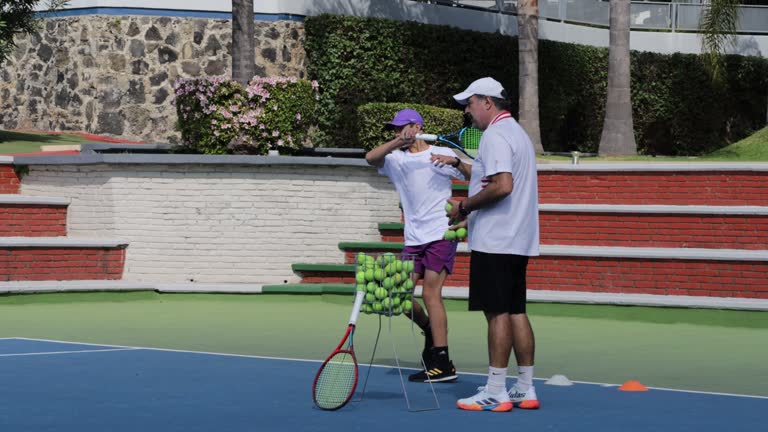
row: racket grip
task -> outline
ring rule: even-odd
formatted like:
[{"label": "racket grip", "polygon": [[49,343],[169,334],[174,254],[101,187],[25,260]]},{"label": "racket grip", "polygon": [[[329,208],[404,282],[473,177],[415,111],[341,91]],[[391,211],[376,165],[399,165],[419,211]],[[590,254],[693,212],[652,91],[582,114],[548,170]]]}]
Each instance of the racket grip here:
[{"label": "racket grip", "polygon": [[365,293],[364,291],[357,290],[355,300],[352,312],[350,317],[349,324],[355,325],[364,299]]},{"label": "racket grip", "polygon": [[426,141],[437,141],[438,137],[437,135],[433,134],[416,134],[413,138],[418,139]]}]

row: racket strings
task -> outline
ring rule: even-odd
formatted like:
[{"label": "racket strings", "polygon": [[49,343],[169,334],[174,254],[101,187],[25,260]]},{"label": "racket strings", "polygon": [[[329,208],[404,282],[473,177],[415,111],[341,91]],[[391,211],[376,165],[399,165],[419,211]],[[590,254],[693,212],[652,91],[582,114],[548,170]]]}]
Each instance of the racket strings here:
[{"label": "racket strings", "polygon": [[482,131],[478,129],[474,128],[467,128],[461,131],[459,138],[462,145],[465,149],[477,150],[479,147],[480,139],[482,135]]},{"label": "racket strings", "polygon": [[344,404],[350,397],[356,382],[356,366],[354,357],[350,354],[345,352],[341,352],[336,354],[328,360],[317,379],[315,389],[315,399],[318,406],[325,409],[334,409]]}]

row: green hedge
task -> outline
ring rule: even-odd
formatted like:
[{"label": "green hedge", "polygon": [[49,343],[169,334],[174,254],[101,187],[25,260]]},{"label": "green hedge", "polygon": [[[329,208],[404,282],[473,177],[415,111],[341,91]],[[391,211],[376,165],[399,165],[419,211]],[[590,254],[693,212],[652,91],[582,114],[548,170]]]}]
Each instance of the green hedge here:
[{"label": "green hedge", "polygon": [[[449,27],[371,18],[323,15],[305,20],[309,76],[321,84],[319,137],[321,146],[357,147],[358,107],[371,102],[413,102],[447,108],[458,107],[450,96],[462,90],[474,79],[484,76],[494,76],[505,86],[517,112],[518,86],[518,51],[516,38]],[[631,61],[633,107],[636,138],[640,152],[673,155],[693,155],[719,148],[748,135],[765,125],[768,90],[768,60],[756,57],[729,56],[725,83],[715,84],[708,78],[699,56],[684,54],[670,55],[633,51]],[[539,87],[542,140],[546,150],[595,152],[598,148],[604,115],[608,62],[608,49],[542,40],[539,47]]]},{"label": "green hedge", "polygon": [[418,104],[394,103],[372,103],[360,106],[357,110],[357,123],[355,129],[358,133],[358,138],[356,142],[367,151],[393,138],[393,132],[384,130],[383,126],[393,119],[395,113],[402,109],[409,108],[417,110],[422,116],[424,120],[424,129],[425,133],[445,134],[457,131],[463,126],[464,120],[462,110],[435,107]]}]

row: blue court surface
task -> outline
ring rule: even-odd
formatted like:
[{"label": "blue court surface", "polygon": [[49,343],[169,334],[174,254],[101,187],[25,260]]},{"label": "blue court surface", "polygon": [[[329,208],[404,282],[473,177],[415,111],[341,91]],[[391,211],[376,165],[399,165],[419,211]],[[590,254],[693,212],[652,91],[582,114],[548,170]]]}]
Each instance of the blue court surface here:
[{"label": "blue court surface", "polygon": [[[542,408],[536,412],[516,409],[509,413],[467,412],[455,408],[455,400],[471,394],[486,381],[483,375],[462,374],[456,383],[434,385],[440,409],[420,412],[409,411],[398,370],[391,367],[372,367],[364,396],[359,395],[368,367],[361,366],[361,380],[355,400],[338,411],[323,411],[313,407],[310,388],[320,362],[284,359],[10,338],[0,341],[0,432],[31,431],[164,431],[363,431],[372,432],[400,430],[469,431],[699,431],[703,430],[736,431],[767,430],[768,397],[759,397],[651,389],[647,392],[622,392],[614,385],[578,383],[572,386],[551,386],[538,379],[536,385]],[[413,409],[436,407],[436,402],[427,383],[406,385],[408,399]]]}]

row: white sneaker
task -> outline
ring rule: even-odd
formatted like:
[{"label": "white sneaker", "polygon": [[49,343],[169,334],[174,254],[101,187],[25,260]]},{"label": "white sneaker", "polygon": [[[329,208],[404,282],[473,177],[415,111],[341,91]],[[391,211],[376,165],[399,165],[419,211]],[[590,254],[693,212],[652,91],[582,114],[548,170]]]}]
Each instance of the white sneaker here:
[{"label": "white sneaker", "polygon": [[537,397],[534,385],[524,391],[520,390],[516,383],[508,392],[509,397],[514,406],[523,409],[540,409],[540,404]]},{"label": "white sneaker", "polygon": [[509,398],[508,394],[505,392],[495,395],[490,394],[485,391],[485,386],[483,386],[478,388],[478,393],[471,397],[458,400],[457,403],[457,407],[464,410],[481,411],[506,412],[512,410],[513,405]]}]

